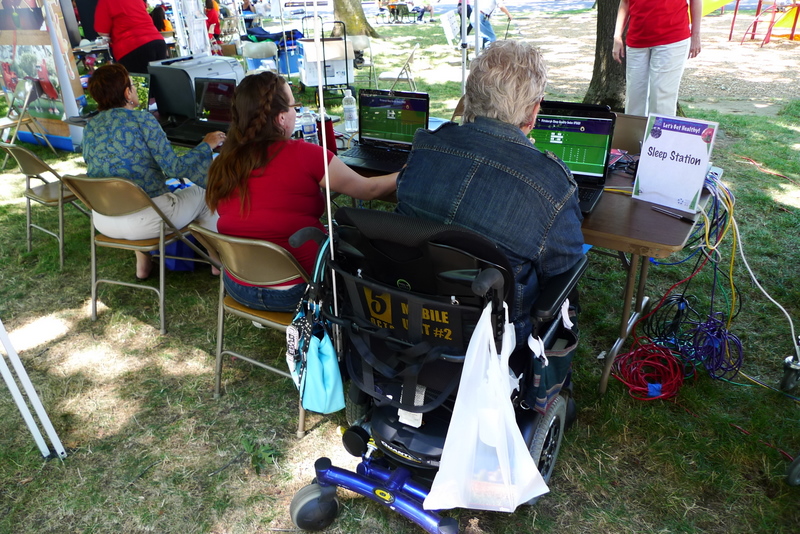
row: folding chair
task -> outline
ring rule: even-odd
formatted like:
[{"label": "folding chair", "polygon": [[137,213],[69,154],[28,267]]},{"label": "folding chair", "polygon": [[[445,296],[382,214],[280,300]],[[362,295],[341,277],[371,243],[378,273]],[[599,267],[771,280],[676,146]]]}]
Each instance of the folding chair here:
[{"label": "folding chair", "polygon": [[413,75],[411,67],[414,57],[415,52],[419,47],[419,43],[414,45],[407,59],[401,69],[397,71],[389,71],[381,73],[378,77],[378,80],[383,81],[387,81],[392,80],[393,82],[389,91],[393,90],[398,82],[403,81],[407,82],[410,86],[412,91],[416,91],[417,87]]},{"label": "folding chair", "polygon": [[[355,80],[366,79],[370,88],[374,85],[377,89],[378,84],[377,75],[375,69],[370,37],[363,35],[355,35],[348,38],[352,44],[355,56],[354,63],[356,69]],[[359,71],[366,72],[366,74],[359,74]]]},{"label": "folding chair", "polygon": [[[158,295],[161,334],[165,334],[165,258],[171,258],[202,262],[213,263],[206,253],[188,239],[189,228],[177,229],[140,186],[127,179],[117,177],[101,178],[91,178],[85,175],[65,175],[62,179],[72,192],[91,210],[105,216],[121,216],[152,208],[161,217],[160,232],[157,238],[138,240],[114,239],[97,233],[92,220],[91,229],[91,319],[97,320],[97,287],[102,283],[119,285],[153,291]],[[144,252],[158,251],[159,284],[158,288],[146,285],[114,280],[97,278],[97,263],[96,250],[97,246]],[[178,240],[182,241],[199,254],[200,258],[179,258],[165,253],[166,246]]]},{"label": "folding chair", "polygon": [[415,16],[409,9],[408,4],[402,3],[395,4],[390,4],[390,8],[394,6],[394,13],[393,22],[399,23],[403,23],[407,21],[412,21]]},{"label": "folding chair", "polygon": [[[308,282],[310,278],[303,268],[290,253],[283,248],[267,241],[229,236],[210,231],[192,223],[189,228],[194,236],[209,250],[217,250],[222,264],[222,269],[237,279],[256,285],[274,285],[288,282],[299,277]],[[251,308],[240,303],[226,294],[222,275],[220,275],[215,377],[215,399],[220,397],[223,356],[229,355],[277,374],[291,379],[290,373],[233,351],[224,349],[224,318],[226,313],[284,332],[291,323],[295,313],[270,312]],[[300,403],[297,436],[302,437],[305,431],[305,412]]]},{"label": "folding chair", "polygon": [[[56,154],[55,150],[46,135],[47,131],[36,118],[29,114],[28,108],[37,93],[34,89],[36,84],[31,80],[25,80],[24,84],[19,84],[10,97],[6,89],[2,89],[8,105],[7,116],[0,118],[0,138],[4,143],[8,138],[9,130],[13,129],[13,134],[8,144],[14,145],[18,136],[21,127],[25,126],[37,142],[45,141],[42,145],[46,145]],[[4,169],[8,159],[7,152],[0,170]],[[35,126],[37,131],[33,131]]]},{"label": "folding chair", "polygon": [[[270,41],[264,41],[262,42],[255,42],[243,43],[242,48],[242,55],[245,59],[247,73],[259,72],[265,69],[267,69],[277,73],[278,69],[278,49],[276,44]],[[268,67],[264,66],[263,60],[267,60]]]},{"label": "folding chair", "polygon": [[[64,267],[64,212],[63,207],[65,203],[71,204],[85,215],[90,213],[77,203],[77,198],[61,181],[61,176],[35,154],[25,148],[5,143],[0,143],[0,149],[6,153],[6,157],[10,154],[16,161],[20,170],[25,176],[26,220],[26,229],[27,251],[32,252],[32,229],[37,229],[56,238],[59,246],[59,253],[60,269]],[[59,224],[57,233],[32,222],[31,201],[50,207],[57,207]],[[31,186],[31,179],[41,180],[41,185]],[[49,181],[43,176],[48,173],[57,179],[54,181]]]}]

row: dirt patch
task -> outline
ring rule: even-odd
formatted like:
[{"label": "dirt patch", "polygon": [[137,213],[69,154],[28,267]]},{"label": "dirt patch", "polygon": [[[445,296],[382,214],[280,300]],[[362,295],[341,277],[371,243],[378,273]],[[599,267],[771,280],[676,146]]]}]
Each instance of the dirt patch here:
[{"label": "dirt patch", "polygon": [[[800,42],[776,37],[761,48],[762,33],[757,40],[740,41],[752,17],[739,14],[730,40],[732,16],[730,12],[704,17],[702,24],[702,50],[699,56],[688,61],[679,94],[681,106],[716,109],[724,113],[774,115],[790,100],[797,97],[800,84]],[[596,11],[576,13],[562,12],[557,14],[533,13],[516,17],[508,38],[520,38],[535,44],[542,50],[548,65],[550,79],[548,91],[552,96],[579,100],[586,92],[591,81],[596,43]],[[453,69],[460,71],[460,67],[437,68],[420,73],[422,77],[432,79],[447,77],[455,80]]]}]

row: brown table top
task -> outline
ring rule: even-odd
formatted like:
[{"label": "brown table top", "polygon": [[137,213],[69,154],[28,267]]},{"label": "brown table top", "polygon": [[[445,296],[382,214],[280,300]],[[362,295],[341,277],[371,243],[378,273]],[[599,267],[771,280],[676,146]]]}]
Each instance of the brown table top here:
[{"label": "brown table top", "polygon": [[[649,257],[664,258],[682,249],[690,236],[694,225],[658,212],[652,209],[653,203],[635,199],[628,195],[605,191],[599,202],[592,212],[585,217],[582,227],[585,243],[596,246]],[[629,175],[615,173],[607,182],[606,187],[624,187],[629,190],[633,180]],[[679,213],[697,219],[699,215],[693,217],[689,214],[670,209],[673,213]],[[703,195],[708,199],[708,192]]]}]

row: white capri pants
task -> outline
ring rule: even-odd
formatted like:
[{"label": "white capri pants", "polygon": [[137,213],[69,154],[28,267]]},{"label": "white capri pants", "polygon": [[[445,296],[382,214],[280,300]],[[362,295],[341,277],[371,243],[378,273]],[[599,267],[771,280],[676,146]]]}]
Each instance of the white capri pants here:
[{"label": "white capri pants", "polygon": [[644,116],[652,113],[672,116],[676,113],[679,88],[690,46],[690,38],[675,43],[647,48],[636,48],[626,47],[626,92],[625,113]]},{"label": "white capri pants", "polygon": [[[195,220],[203,227],[213,231],[217,230],[218,215],[211,212],[205,202],[205,189],[196,185],[173,192],[152,199],[155,204],[166,215],[176,228],[182,228]],[[94,226],[99,232],[108,237],[118,239],[139,240],[159,237],[161,218],[154,209],[148,208],[129,215],[110,217],[93,212]]]}]

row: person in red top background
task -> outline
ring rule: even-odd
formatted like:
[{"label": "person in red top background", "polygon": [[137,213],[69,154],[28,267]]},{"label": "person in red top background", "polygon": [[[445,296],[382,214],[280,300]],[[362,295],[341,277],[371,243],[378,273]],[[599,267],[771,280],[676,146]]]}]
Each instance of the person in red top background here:
[{"label": "person in red top background", "polygon": [[95,10],[94,29],[100,36],[109,40],[112,52],[116,61],[122,64],[132,73],[147,73],[147,66],[149,62],[168,58],[167,45],[162,35],[155,27],[146,9],[146,2],[142,0],[99,0]]},{"label": "person in red top background", "polygon": [[[626,58],[626,94],[625,113],[645,116],[652,113],[666,115],[676,115],[678,93],[686,59],[696,57],[701,50],[700,29],[702,14],[702,0],[679,0],[620,0],[614,36],[613,58],[620,63]],[[623,42],[623,33],[627,27],[627,32]]]},{"label": "person in red top background", "polygon": [[[330,189],[363,200],[383,197],[396,190],[397,173],[369,178],[363,177],[348,167],[331,152],[318,145],[290,138],[295,131],[296,105],[290,87],[284,78],[272,72],[266,72],[256,75],[246,76],[235,90],[227,139],[209,170],[205,200],[209,208],[218,213],[217,232],[228,235],[266,240],[286,248],[311,276],[318,249],[317,243],[309,242],[298,248],[291,247],[287,241],[296,231],[306,227],[324,228],[320,221],[325,209],[325,186],[324,157],[328,162]],[[306,284],[299,278],[277,287],[254,286],[234,279],[224,272],[224,285],[230,296],[241,303],[256,309],[286,312],[294,311],[305,290]]]},{"label": "person in red top background", "polygon": [[215,5],[214,0],[205,0],[205,6],[206,24],[208,33],[213,36],[216,41],[219,42],[221,34],[220,23],[220,15]]}]

